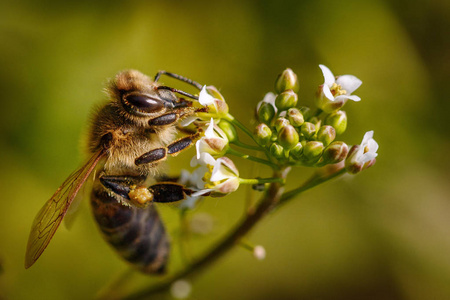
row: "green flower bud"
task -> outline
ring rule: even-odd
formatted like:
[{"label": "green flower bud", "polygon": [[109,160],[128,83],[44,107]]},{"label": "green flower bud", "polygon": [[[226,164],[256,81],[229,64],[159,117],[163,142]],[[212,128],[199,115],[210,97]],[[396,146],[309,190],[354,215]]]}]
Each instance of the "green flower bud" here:
[{"label": "green flower bud", "polygon": [[308,107],[302,106],[304,107],[300,107],[299,111],[303,114],[304,120],[309,120],[311,116],[311,109]]},{"label": "green flower bud", "polygon": [[301,127],[300,130],[300,132],[308,139],[315,135],[316,129],[316,128],[314,124],[309,122],[304,122]]},{"label": "green flower bud", "polygon": [[275,125],[277,132],[280,132],[282,128],[288,125],[290,125],[289,121],[285,118],[284,117],[280,117],[275,121]]},{"label": "green flower bud", "polygon": [[283,159],[285,158],[284,153],[284,148],[280,145],[276,143],[273,143],[270,147],[270,149],[269,150],[272,156],[278,159]]},{"label": "green flower bud", "polygon": [[283,147],[287,150],[289,150],[295,146],[299,141],[299,136],[297,132],[293,126],[292,125],[288,125],[283,127],[280,131],[278,135],[278,141],[282,147]]},{"label": "green flower bud", "polygon": [[345,159],[346,158],[349,151],[348,145],[341,141],[336,141],[332,143],[324,150],[323,155],[324,156],[322,156],[325,163],[330,164],[334,164],[339,162]]},{"label": "green flower bud", "polygon": [[328,145],[335,139],[336,135],[335,129],[331,126],[327,125],[323,125],[325,126],[320,127],[317,133],[317,140],[320,141],[326,146]]},{"label": "green flower bud", "polygon": [[298,127],[302,125],[304,122],[303,114],[296,108],[290,108],[287,113],[288,118],[291,125],[295,126],[293,127]]},{"label": "green flower bud", "polygon": [[275,83],[275,90],[277,93],[281,93],[289,89],[293,90],[294,92],[298,92],[299,88],[299,83],[297,77],[297,75],[289,68],[287,68],[280,74],[278,76]]},{"label": "green flower bud", "polygon": [[258,120],[263,123],[270,124],[275,115],[275,108],[270,103],[264,102],[263,102],[259,108],[258,112],[257,113]]},{"label": "green flower bud", "polygon": [[289,153],[291,157],[292,157],[297,160],[298,160],[302,157],[303,151],[303,146],[300,142],[292,148]]},{"label": "green flower bud", "polygon": [[319,160],[322,155],[324,147],[322,143],[317,141],[309,141],[311,142],[307,142],[303,148],[303,154],[310,162],[314,162],[318,160]]},{"label": "green flower bud", "polygon": [[339,135],[345,132],[347,125],[347,117],[345,111],[338,111],[334,113],[329,115],[325,120],[325,124],[329,125],[333,127],[334,127],[336,134]]},{"label": "green flower bud", "polygon": [[254,134],[255,138],[260,145],[262,146],[266,146],[270,141],[272,136],[272,132],[271,130],[266,124],[262,123],[255,128],[255,132]]},{"label": "green flower bud", "polygon": [[278,95],[275,100],[275,106],[280,110],[286,110],[297,105],[298,97],[296,93],[292,90],[286,90]]},{"label": "green flower bud", "polygon": [[218,127],[222,129],[225,134],[230,142],[236,141],[238,137],[235,127],[229,122],[224,119],[221,119],[218,125]]}]

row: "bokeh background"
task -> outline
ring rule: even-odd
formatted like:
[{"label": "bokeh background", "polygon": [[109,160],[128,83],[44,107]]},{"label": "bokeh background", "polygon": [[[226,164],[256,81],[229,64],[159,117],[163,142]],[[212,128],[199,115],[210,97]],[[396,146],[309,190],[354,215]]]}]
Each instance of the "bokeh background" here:
[{"label": "bokeh background", "polygon": [[[447,89],[450,76],[450,2],[445,0],[289,1],[51,1],[2,0],[0,4],[0,80],[1,100],[0,121],[1,189],[0,212],[0,299],[92,299],[102,287],[127,268],[102,240],[85,201],[71,231],[61,226],[47,251],[29,271],[23,268],[25,249],[31,223],[37,211],[69,174],[84,161],[82,141],[92,107],[106,98],[102,90],[107,79],[122,69],[135,68],[151,75],[162,69],[185,75],[202,83],[217,85],[226,97],[232,113],[250,128],[254,105],[272,88],[276,75],[288,66],[298,74],[301,83],[300,102],[311,103],[316,87],[324,81],[317,64],[324,63],[336,74],[354,74],[364,82],[357,94],[364,100],[346,105],[350,125],[343,138],[350,144],[358,144],[366,131],[373,129],[380,147],[377,165],[357,176],[342,178],[308,192],[262,221],[249,237],[250,242],[265,246],[268,255],[264,261],[255,261],[250,252],[238,247],[192,280],[191,299],[450,299],[450,238],[449,133],[448,118],[450,107]],[[197,253],[219,238],[241,215],[246,199],[258,197],[245,188],[225,198],[205,200],[191,218],[215,225],[209,235],[193,237],[193,254]],[[176,207],[160,208],[166,223],[175,237],[179,226]],[[264,173],[264,169],[236,159],[243,175],[248,176]],[[193,150],[172,160],[171,172],[176,172],[179,165],[187,165]],[[294,187],[310,170],[294,170],[287,187]],[[135,274],[130,282],[136,285],[150,285],[154,279]],[[174,269],[180,260],[175,244],[172,263]],[[180,83],[165,79],[165,83],[179,87]],[[170,293],[156,298],[171,299]]]}]

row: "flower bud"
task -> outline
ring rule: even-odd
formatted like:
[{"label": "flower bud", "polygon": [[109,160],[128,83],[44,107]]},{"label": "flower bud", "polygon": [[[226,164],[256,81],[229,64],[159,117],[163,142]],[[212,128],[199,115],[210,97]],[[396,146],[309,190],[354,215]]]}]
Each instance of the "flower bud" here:
[{"label": "flower bud", "polygon": [[280,145],[276,143],[273,143],[270,147],[270,149],[269,150],[272,156],[278,159],[282,159],[285,158],[284,153],[284,148]]},{"label": "flower bud", "polygon": [[290,124],[294,126],[294,127],[298,127],[302,125],[304,122],[304,118],[302,113],[296,108],[290,108],[287,113],[287,114]]},{"label": "flower bud", "polygon": [[291,124],[289,122],[286,118],[282,117],[280,117],[275,121],[275,125],[277,132],[281,132],[279,131],[284,127]]},{"label": "flower bud", "polygon": [[302,114],[304,118],[304,120],[309,120],[309,119],[311,116],[311,109],[309,107],[303,106],[304,107],[300,107],[300,109],[299,109]]},{"label": "flower bud", "polygon": [[345,111],[338,111],[334,113],[329,115],[325,120],[325,124],[332,126],[335,130],[337,136],[345,132],[347,125],[347,117]]},{"label": "flower bud", "polygon": [[302,156],[303,150],[303,146],[300,142],[292,148],[289,153],[291,157],[292,157],[297,160],[299,160]]},{"label": "flower bud", "polygon": [[325,126],[320,127],[317,133],[317,140],[322,142],[324,145],[325,146],[329,145],[335,138],[336,136],[335,129],[331,126],[327,125],[323,125]]},{"label": "flower bud", "polygon": [[339,162],[346,158],[349,151],[347,144],[341,141],[336,141],[327,146],[323,153],[323,159],[325,163],[330,164],[334,164]]},{"label": "flower bud", "polygon": [[223,119],[219,122],[218,126],[225,134],[230,142],[236,141],[238,137],[235,127],[231,123],[224,119]]},{"label": "flower bud", "polygon": [[259,108],[257,114],[258,120],[263,123],[270,124],[275,115],[275,108],[270,103],[264,102],[263,102]]},{"label": "flower bud", "polygon": [[350,150],[346,159],[345,164],[346,168],[349,173],[354,174],[358,173],[363,170],[364,165],[365,164],[358,159],[358,155],[361,151],[359,150],[361,149],[360,145],[354,145]]},{"label": "flower bud", "polygon": [[312,137],[315,133],[316,132],[316,128],[314,124],[309,122],[304,122],[301,127],[300,130],[301,133],[308,139]]},{"label": "flower bud", "polygon": [[272,131],[271,130],[266,124],[262,123],[255,128],[255,132],[254,134],[255,138],[260,145],[263,146],[267,145],[271,139],[272,135]]},{"label": "flower bud", "polygon": [[294,147],[299,141],[299,136],[297,132],[293,126],[292,125],[288,125],[283,127],[280,131],[278,135],[278,141],[282,147],[283,147],[287,150],[288,150]]},{"label": "flower bud", "polygon": [[287,68],[280,74],[278,76],[275,83],[275,90],[277,93],[281,93],[289,89],[293,90],[294,92],[298,92],[299,88],[299,83],[297,77],[297,75],[289,68]]},{"label": "flower bud", "polygon": [[317,141],[309,141],[311,142],[307,142],[303,148],[303,154],[309,161],[314,162],[318,160],[319,160],[322,155],[324,147],[322,143]]},{"label": "flower bud", "polygon": [[297,95],[293,90],[289,89],[281,93],[276,97],[275,102],[275,106],[280,110],[286,110],[297,105],[298,97]]}]

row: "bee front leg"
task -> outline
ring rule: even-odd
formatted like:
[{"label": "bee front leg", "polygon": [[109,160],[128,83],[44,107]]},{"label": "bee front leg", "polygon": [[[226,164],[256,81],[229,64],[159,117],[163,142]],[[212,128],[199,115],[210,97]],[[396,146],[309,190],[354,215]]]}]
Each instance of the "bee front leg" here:
[{"label": "bee front leg", "polygon": [[151,126],[158,126],[169,125],[175,123],[179,118],[179,114],[177,113],[170,113],[163,115],[150,120],[149,120],[148,124]]}]

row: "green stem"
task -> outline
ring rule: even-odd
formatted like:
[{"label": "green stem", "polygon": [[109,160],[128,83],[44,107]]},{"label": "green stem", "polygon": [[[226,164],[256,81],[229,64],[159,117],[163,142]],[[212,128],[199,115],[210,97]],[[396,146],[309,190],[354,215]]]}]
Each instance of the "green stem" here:
[{"label": "green stem", "polygon": [[278,165],[275,164],[267,160],[263,159],[257,157],[242,153],[238,151],[231,148],[230,147],[227,151],[227,154],[229,154],[240,157],[246,159],[250,160],[263,164],[267,165],[276,170],[279,169]]},{"label": "green stem", "polygon": [[233,144],[239,147],[248,149],[258,151],[262,151],[262,152],[266,151],[262,148],[257,146],[248,145],[238,140],[231,142]]},{"label": "green stem", "polygon": [[324,175],[316,174],[314,175],[307,181],[302,185],[297,188],[287,192],[283,194],[280,201],[280,205],[283,204],[293,198],[299,194],[320,184],[346,173],[346,169],[344,168],[340,168],[342,169],[335,170],[331,172]]},{"label": "green stem", "polygon": [[257,142],[254,137],[252,133],[241,123],[230,114],[229,113],[223,118],[228,121],[234,125],[238,127],[243,131],[257,143]]},{"label": "green stem", "polygon": [[241,184],[258,184],[271,183],[275,182],[284,183],[284,181],[282,178],[274,177],[270,178],[261,178],[249,179],[239,178],[240,185]]},{"label": "green stem", "polygon": [[[228,121],[234,125],[239,128],[246,134],[250,137],[251,137],[254,142],[258,145],[259,145],[257,141],[251,131],[250,131],[240,122],[236,119],[229,113],[223,118]],[[267,149],[263,148],[261,148],[264,152],[267,158],[271,157],[270,156],[270,154]]]}]

